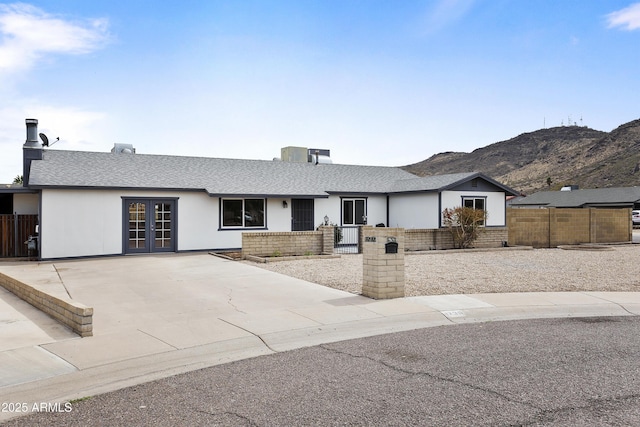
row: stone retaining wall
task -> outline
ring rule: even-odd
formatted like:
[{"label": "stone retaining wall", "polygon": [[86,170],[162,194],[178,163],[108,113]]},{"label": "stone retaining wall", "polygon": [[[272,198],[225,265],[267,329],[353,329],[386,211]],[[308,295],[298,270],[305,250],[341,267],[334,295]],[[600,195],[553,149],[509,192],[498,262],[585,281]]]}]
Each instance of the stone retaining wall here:
[{"label": "stone retaining wall", "polygon": [[17,280],[4,274],[0,273],[0,285],[17,296],[70,328],[82,337],[92,336],[92,324],[93,308],[84,305],[70,300],[66,300],[56,297],[34,287]]}]

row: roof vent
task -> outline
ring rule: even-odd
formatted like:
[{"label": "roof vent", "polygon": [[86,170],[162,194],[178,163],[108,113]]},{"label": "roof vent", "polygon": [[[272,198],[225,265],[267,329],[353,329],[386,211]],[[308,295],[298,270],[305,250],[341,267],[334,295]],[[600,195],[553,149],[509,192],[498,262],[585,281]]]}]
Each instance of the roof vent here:
[{"label": "roof vent", "polygon": [[120,154],[135,154],[135,149],[132,144],[122,144],[116,143],[112,149],[111,148],[111,153]]}]

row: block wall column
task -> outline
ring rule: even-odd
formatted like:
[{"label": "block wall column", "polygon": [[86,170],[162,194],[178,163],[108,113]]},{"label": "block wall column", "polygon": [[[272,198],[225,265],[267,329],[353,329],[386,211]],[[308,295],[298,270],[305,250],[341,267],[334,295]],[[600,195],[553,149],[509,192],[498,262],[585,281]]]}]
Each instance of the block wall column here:
[{"label": "block wall column", "polygon": [[[364,240],[362,247],[363,255],[363,280],[362,295],[376,299],[386,299],[404,297],[405,293],[405,265],[404,261],[405,241],[405,230],[401,228],[379,228],[366,227],[362,229]],[[389,253],[391,251],[396,253]]]},{"label": "block wall column", "polygon": [[326,255],[332,255],[334,250],[334,240],[335,226],[320,226],[319,228],[322,233],[321,254]]}]

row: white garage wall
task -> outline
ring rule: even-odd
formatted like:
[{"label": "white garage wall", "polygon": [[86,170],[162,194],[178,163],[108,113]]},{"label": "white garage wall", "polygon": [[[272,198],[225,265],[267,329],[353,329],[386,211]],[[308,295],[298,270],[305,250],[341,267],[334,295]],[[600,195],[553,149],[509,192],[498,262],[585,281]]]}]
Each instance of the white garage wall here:
[{"label": "white garage wall", "polygon": [[[214,197],[209,196],[203,192],[187,192],[176,194],[179,198],[177,202],[177,215],[178,221],[177,248],[179,251],[188,250],[199,250],[212,249],[217,236],[219,211],[219,199]],[[172,197],[167,194],[164,194],[165,197]]]},{"label": "white garage wall", "polygon": [[439,227],[439,201],[437,193],[418,193],[414,194],[399,194],[390,196],[390,227],[401,227],[409,229],[430,229]]},{"label": "white garage wall", "polygon": [[120,193],[99,191],[42,190],[42,211],[40,221],[40,245],[42,258],[50,258],[114,254],[122,253],[122,201],[120,197]]},{"label": "white garage wall", "polygon": [[[123,197],[148,198],[177,198],[177,247],[178,251],[217,249],[240,248],[242,232],[251,232],[251,229],[235,230],[220,230],[219,215],[219,198],[210,196],[203,192],[120,191],[116,190],[42,190],[43,212],[41,216],[40,233],[41,257],[46,259],[53,258],[122,254],[123,212]],[[269,231],[291,231],[290,200],[287,200],[288,208],[283,208],[281,199],[268,199],[266,212]]]}]

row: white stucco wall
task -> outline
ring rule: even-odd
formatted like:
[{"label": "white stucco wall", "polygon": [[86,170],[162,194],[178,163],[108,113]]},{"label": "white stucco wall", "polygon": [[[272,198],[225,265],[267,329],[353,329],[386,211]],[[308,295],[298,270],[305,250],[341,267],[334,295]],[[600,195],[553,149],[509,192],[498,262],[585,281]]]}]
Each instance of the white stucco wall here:
[{"label": "white stucco wall", "polygon": [[[123,197],[148,198],[177,198],[177,247],[178,251],[217,249],[240,248],[242,232],[251,232],[251,229],[233,230],[221,230],[219,219],[219,198],[210,196],[203,192],[122,191],[112,190],[43,190],[42,195],[43,212],[41,216],[40,232],[41,258],[55,258],[121,254],[123,246],[122,238],[123,232]],[[288,208],[283,208],[282,199],[268,199],[266,209],[268,231],[291,231],[291,203],[288,199]]]},{"label": "white stucco wall", "polygon": [[487,212],[487,217],[486,226],[506,226],[506,197],[504,192],[493,192],[455,191],[446,191],[442,193],[442,205],[441,209],[458,207],[462,205],[462,197],[486,197],[486,204],[485,208]]},{"label": "white stucco wall", "polygon": [[372,225],[382,222],[386,224],[387,220],[386,215],[386,196],[380,195],[353,196],[351,195],[346,196],[332,195],[327,198],[316,199],[314,204],[316,225],[320,225],[324,220],[325,215],[329,217],[329,222],[336,225],[342,225],[341,210],[341,202],[342,198],[357,199],[365,198],[367,201],[367,224]]},{"label": "white stucco wall", "polygon": [[37,215],[39,210],[39,194],[23,193],[14,193],[13,196],[13,212],[22,215]]},{"label": "white stucco wall", "polygon": [[390,227],[400,227],[410,229],[439,228],[439,202],[437,193],[416,193],[414,194],[399,194],[390,196],[390,210],[389,214],[390,218]]},{"label": "white stucco wall", "polygon": [[41,258],[69,257],[93,255],[118,254],[122,252],[122,201],[119,193],[109,192],[56,190],[42,190],[42,211],[40,219],[40,238]]},{"label": "white stucco wall", "polygon": [[336,196],[332,196],[328,198],[315,199],[314,204],[314,219],[317,227],[324,222],[325,215],[328,216],[330,223],[338,225],[340,224],[340,198]]},{"label": "white stucco wall", "polygon": [[383,223],[388,227],[387,220],[387,196],[369,196],[367,199],[367,224],[374,226],[379,223]]},{"label": "white stucco wall", "polygon": [[[46,259],[51,258],[121,254],[123,246],[123,197],[152,198],[177,198],[177,247],[178,251],[241,248],[242,232],[252,232],[252,229],[230,230],[220,230],[219,211],[219,198],[209,196],[203,192],[120,191],[114,190],[43,190],[40,229],[41,256]],[[442,192],[442,206],[439,206],[438,194],[430,193],[391,195],[389,202],[389,221],[387,225],[387,196],[366,196],[368,224],[384,223],[388,226],[410,228],[437,228],[441,208],[461,206],[462,196],[477,197],[486,197],[488,213],[487,226],[505,226],[505,204],[504,193],[480,192]],[[267,231],[291,231],[291,199],[273,198],[266,201]],[[327,198],[314,199],[314,222],[319,226],[326,214],[333,224],[341,224],[341,195],[333,195]],[[26,213],[38,213],[38,196],[24,194],[16,205]],[[283,208],[283,200],[287,202],[287,207]],[[256,228],[256,233],[265,230]]]},{"label": "white stucco wall", "polygon": [[163,193],[165,197],[171,197],[175,196],[179,197],[177,204],[177,217],[178,221],[177,240],[177,248],[179,251],[188,250],[201,250],[212,249],[216,240],[219,223],[218,219],[219,215],[219,203],[218,198],[210,197],[205,192],[186,192],[171,195]]}]

